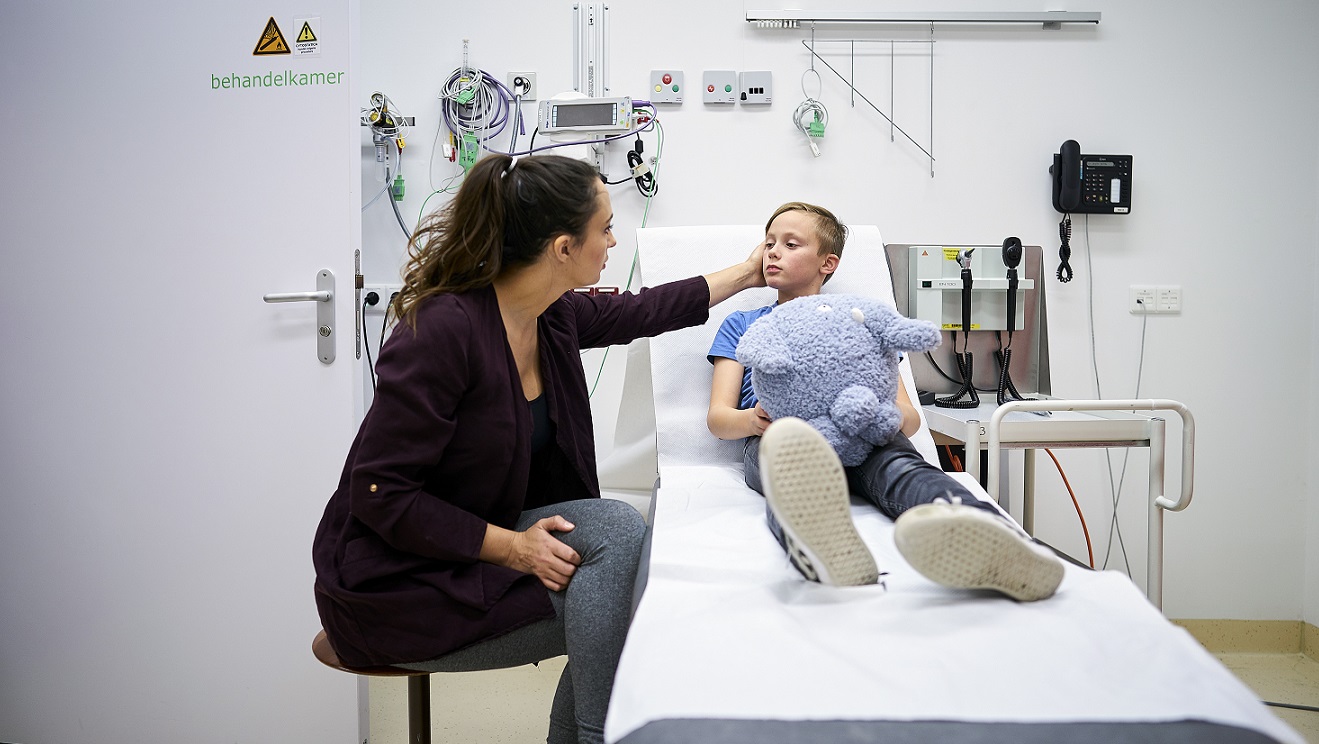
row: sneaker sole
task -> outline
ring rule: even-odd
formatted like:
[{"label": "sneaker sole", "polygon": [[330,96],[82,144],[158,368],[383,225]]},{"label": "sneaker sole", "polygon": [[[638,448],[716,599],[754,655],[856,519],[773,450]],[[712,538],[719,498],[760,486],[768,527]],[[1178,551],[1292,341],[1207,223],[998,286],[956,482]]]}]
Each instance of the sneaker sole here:
[{"label": "sneaker sole", "polygon": [[765,495],[770,507],[784,532],[790,556],[808,577],[814,572],[817,581],[831,585],[852,586],[875,584],[879,574],[875,561],[856,530],[851,517],[847,483],[842,466],[831,446],[813,427],[800,419],[786,418],[775,422],[767,431],[761,445]]},{"label": "sneaker sole", "polygon": [[1020,601],[1034,601],[1053,596],[1064,575],[1063,563],[1055,556],[1044,553],[998,518],[973,507],[929,504],[915,507],[903,514],[896,524],[894,538],[898,550],[915,569],[929,580],[951,588],[994,590]]}]

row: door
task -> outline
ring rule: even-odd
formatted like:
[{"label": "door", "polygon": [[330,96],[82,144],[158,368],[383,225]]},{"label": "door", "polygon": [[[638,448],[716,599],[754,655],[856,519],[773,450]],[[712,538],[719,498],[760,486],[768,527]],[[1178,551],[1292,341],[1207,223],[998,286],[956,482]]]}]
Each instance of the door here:
[{"label": "door", "polygon": [[[359,129],[353,87],[356,0],[115,3],[19,0],[0,4],[0,110],[6,123],[0,185],[0,493],[0,742],[47,742],[351,742],[357,737],[356,685],[353,677],[320,667],[309,650],[319,623],[312,598],[311,538],[353,434],[352,256],[359,228]],[[326,365],[317,358],[316,303],[264,304],[264,293],[312,291],[321,268],[336,275],[338,360]],[[267,32],[272,18],[283,41]]]}]

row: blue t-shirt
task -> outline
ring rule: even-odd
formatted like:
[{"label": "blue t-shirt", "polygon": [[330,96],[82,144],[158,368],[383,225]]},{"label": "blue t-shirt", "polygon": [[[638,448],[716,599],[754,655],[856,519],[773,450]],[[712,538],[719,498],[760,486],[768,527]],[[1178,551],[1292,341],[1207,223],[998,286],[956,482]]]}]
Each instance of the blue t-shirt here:
[{"label": "blue t-shirt", "polygon": [[[778,304],[774,303],[754,310],[746,311],[734,311],[724,320],[717,332],[707,358],[712,365],[717,358],[728,358],[736,361],[736,350],[742,336],[753,322],[772,311]],[[750,368],[744,368],[739,409],[747,409],[755,406],[757,399],[752,387]]]}]

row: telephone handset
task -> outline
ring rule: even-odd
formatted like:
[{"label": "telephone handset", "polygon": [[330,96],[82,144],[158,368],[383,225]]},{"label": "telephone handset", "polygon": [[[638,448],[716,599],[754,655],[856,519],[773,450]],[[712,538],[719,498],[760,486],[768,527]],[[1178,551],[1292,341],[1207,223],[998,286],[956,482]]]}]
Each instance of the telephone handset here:
[{"label": "telephone handset", "polygon": [[1131,202],[1132,155],[1087,155],[1081,153],[1079,144],[1073,139],[1063,142],[1058,153],[1053,156],[1053,164],[1049,169],[1052,176],[1052,199],[1055,210],[1065,215],[1059,224],[1060,246],[1060,263],[1057,274],[1058,281],[1065,283],[1073,278],[1073,270],[1068,262],[1070,257],[1071,213],[1098,214],[1126,214],[1130,212]]},{"label": "telephone handset", "polygon": [[1063,213],[1090,213],[1129,214],[1131,205],[1132,155],[1096,155],[1082,154],[1076,140],[1067,140],[1062,144],[1050,170],[1053,177],[1053,205],[1056,211]]}]

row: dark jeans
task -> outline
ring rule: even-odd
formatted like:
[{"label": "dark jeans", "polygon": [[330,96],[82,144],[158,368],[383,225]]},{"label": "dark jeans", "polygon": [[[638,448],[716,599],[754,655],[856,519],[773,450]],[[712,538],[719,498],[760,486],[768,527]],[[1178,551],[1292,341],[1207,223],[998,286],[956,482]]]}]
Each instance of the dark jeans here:
[{"label": "dark jeans", "polygon": [[[906,436],[899,433],[888,443],[874,449],[861,465],[844,468],[851,493],[871,502],[884,514],[895,520],[905,511],[918,505],[932,502],[942,496],[950,501],[959,496],[963,504],[982,509],[1001,517],[1000,513],[990,504],[979,500],[945,472],[927,462],[914,447]],[[759,458],[760,437],[749,437],[744,440],[744,478],[747,485],[763,495]],[[784,542],[781,528],[767,506],[766,513],[770,529],[782,546]]]}]

